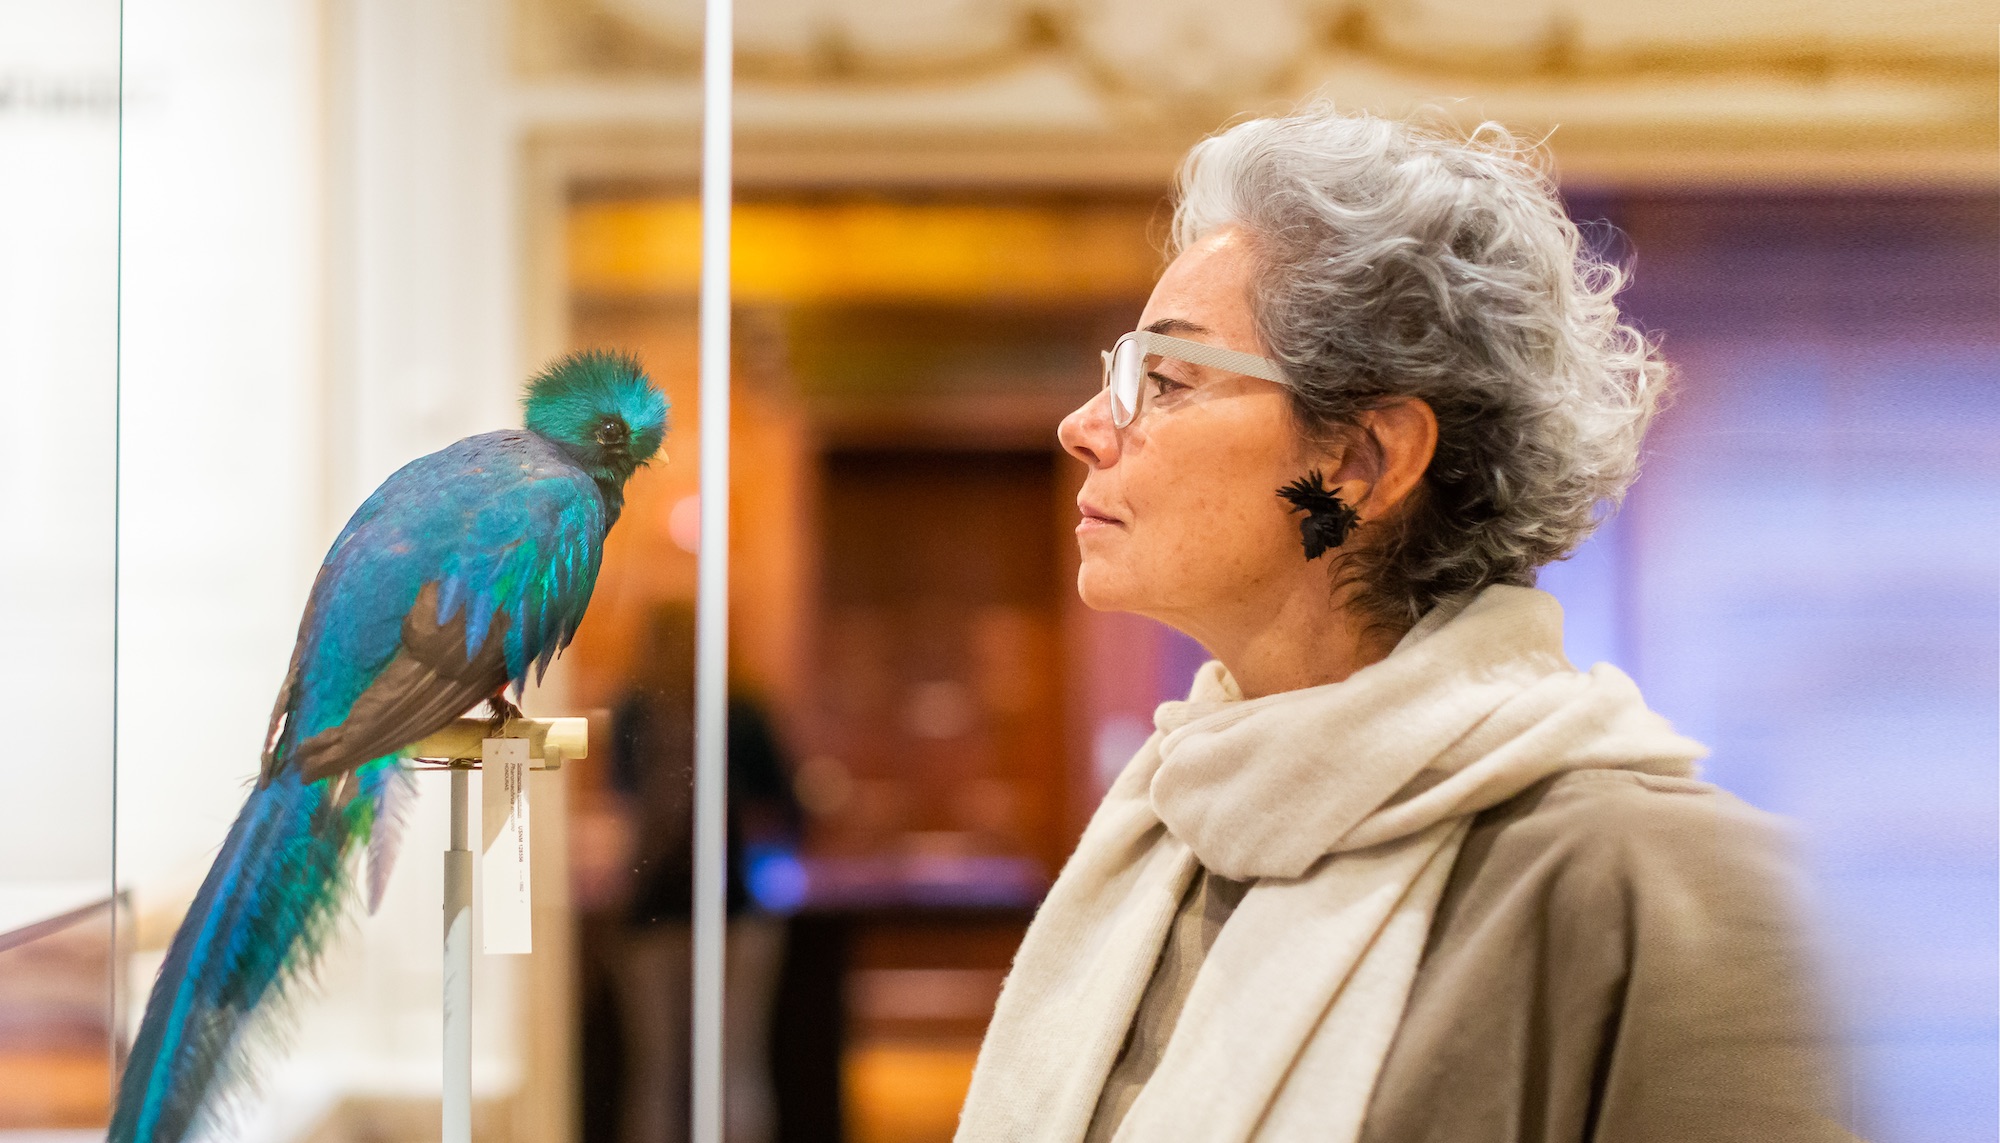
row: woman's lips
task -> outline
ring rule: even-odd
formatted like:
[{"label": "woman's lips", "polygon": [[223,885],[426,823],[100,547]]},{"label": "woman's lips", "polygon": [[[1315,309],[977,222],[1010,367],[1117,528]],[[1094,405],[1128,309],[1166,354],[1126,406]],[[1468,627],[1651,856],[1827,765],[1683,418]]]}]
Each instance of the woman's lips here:
[{"label": "woman's lips", "polygon": [[1078,534],[1114,527],[1123,527],[1123,522],[1087,504],[1078,504],[1081,518],[1076,528]]}]

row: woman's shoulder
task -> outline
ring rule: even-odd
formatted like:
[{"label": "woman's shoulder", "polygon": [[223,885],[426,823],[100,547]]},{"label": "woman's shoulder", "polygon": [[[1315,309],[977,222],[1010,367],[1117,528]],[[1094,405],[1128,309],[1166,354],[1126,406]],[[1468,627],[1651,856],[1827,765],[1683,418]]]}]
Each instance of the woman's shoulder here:
[{"label": "woman's shoulder", "polygon": [[[1826,1043],[1793,916],[1785,825],[1710,783],[1586,769],[1549,779],[1480,815],[1468,834],[1437,914],[1400,1028],[1373,1095],[1364,1142],[1447,1138],[1465,1143],[1521,1143],[1520,1123],[1544,1124],[1534,1139],[1851,1141],[1825,1111]],[[1467,1089],[1486,1093],[1478,1101],[1459,1098]]]},{"label": "woman's shoulder", "polygon": [[1791,831],[1784,819],[1757,809],[1712,783],[1623,770],[1585,769],[1554,776],[1477,817],[1462,852],[1460,871],[1486,879],[1545,881],[1551,903],[1574,901],[1585,904],[1609,897],[1628,905],[1653,901],[1681,910],[1715,896],[1783,894],[1794,878]]},{"label": "woman's shoulder", "polygon": [[1753,807],[1717,785],[1697,779],[1660,776],[1631,770],[1580,769],[1553,776],[1478,816],[1473,828],[1502,831],[1519,845],[1574,850],[1604,856],[1614,852],[1639,856],[1682,851],[1689,842],[1750,848],[1785,847],[1789,831],[1785,819]]}]

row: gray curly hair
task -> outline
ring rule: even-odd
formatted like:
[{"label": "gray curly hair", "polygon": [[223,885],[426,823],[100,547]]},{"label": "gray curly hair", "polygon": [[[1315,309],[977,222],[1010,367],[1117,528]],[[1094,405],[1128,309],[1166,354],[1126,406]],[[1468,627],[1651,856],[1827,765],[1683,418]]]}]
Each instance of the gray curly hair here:
[{"label": "gray curly hair", "polygon": [[1594,528],[1600,505],[1616,506],[1637,470],[1641,437],[1665,390],[1668,371],[1655,346],[1622,319],[1614,300],[1627,279],[1624,270],[1587,250],[1532,148],[1491,122],[1465,136],[1321,106],[1288,116],[1244,122],[1198,143],[1181,165],[1171,253],[1232,224],[1249,233],[1257,262],[1252,302],[1260,333],[1290,381],[1294,411],[1308,439],[1327,439],[1367,408],[1404,396],[1425,400],[1438,418],[1438,447],[1418,492],[1378,539],[1356,548],[1343,569],[1363,609],[1388,625],[1406,627],[1446,596],[1496,583],[1533,584],[1538,567],[1570,554]]}]

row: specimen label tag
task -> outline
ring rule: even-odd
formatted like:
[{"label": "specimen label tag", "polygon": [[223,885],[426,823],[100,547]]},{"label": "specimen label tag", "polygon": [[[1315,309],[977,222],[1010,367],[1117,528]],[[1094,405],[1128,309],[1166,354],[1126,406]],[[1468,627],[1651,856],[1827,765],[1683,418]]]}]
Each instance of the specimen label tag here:
[{"label": "specimen label tag", "polygon": [[483,950],[489,954],[525,954],[531,952],[530,843],[528,786],[529,742],[522,738],[488,739],[482,740],[482,844],[481,855]]}]

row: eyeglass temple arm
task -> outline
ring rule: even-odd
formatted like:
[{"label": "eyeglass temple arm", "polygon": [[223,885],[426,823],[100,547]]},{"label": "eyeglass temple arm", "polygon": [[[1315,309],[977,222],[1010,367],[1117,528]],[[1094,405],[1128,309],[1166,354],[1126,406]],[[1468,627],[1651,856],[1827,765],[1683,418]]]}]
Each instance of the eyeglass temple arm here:
[{"label": "eyeglass temple arm", "polygon": [[1286,378],[1276,363],[1266,358],[1235,350],[1146,331],[1136,331],[1133,335],[1145,352],[1278,383],[1286,383]]}]

